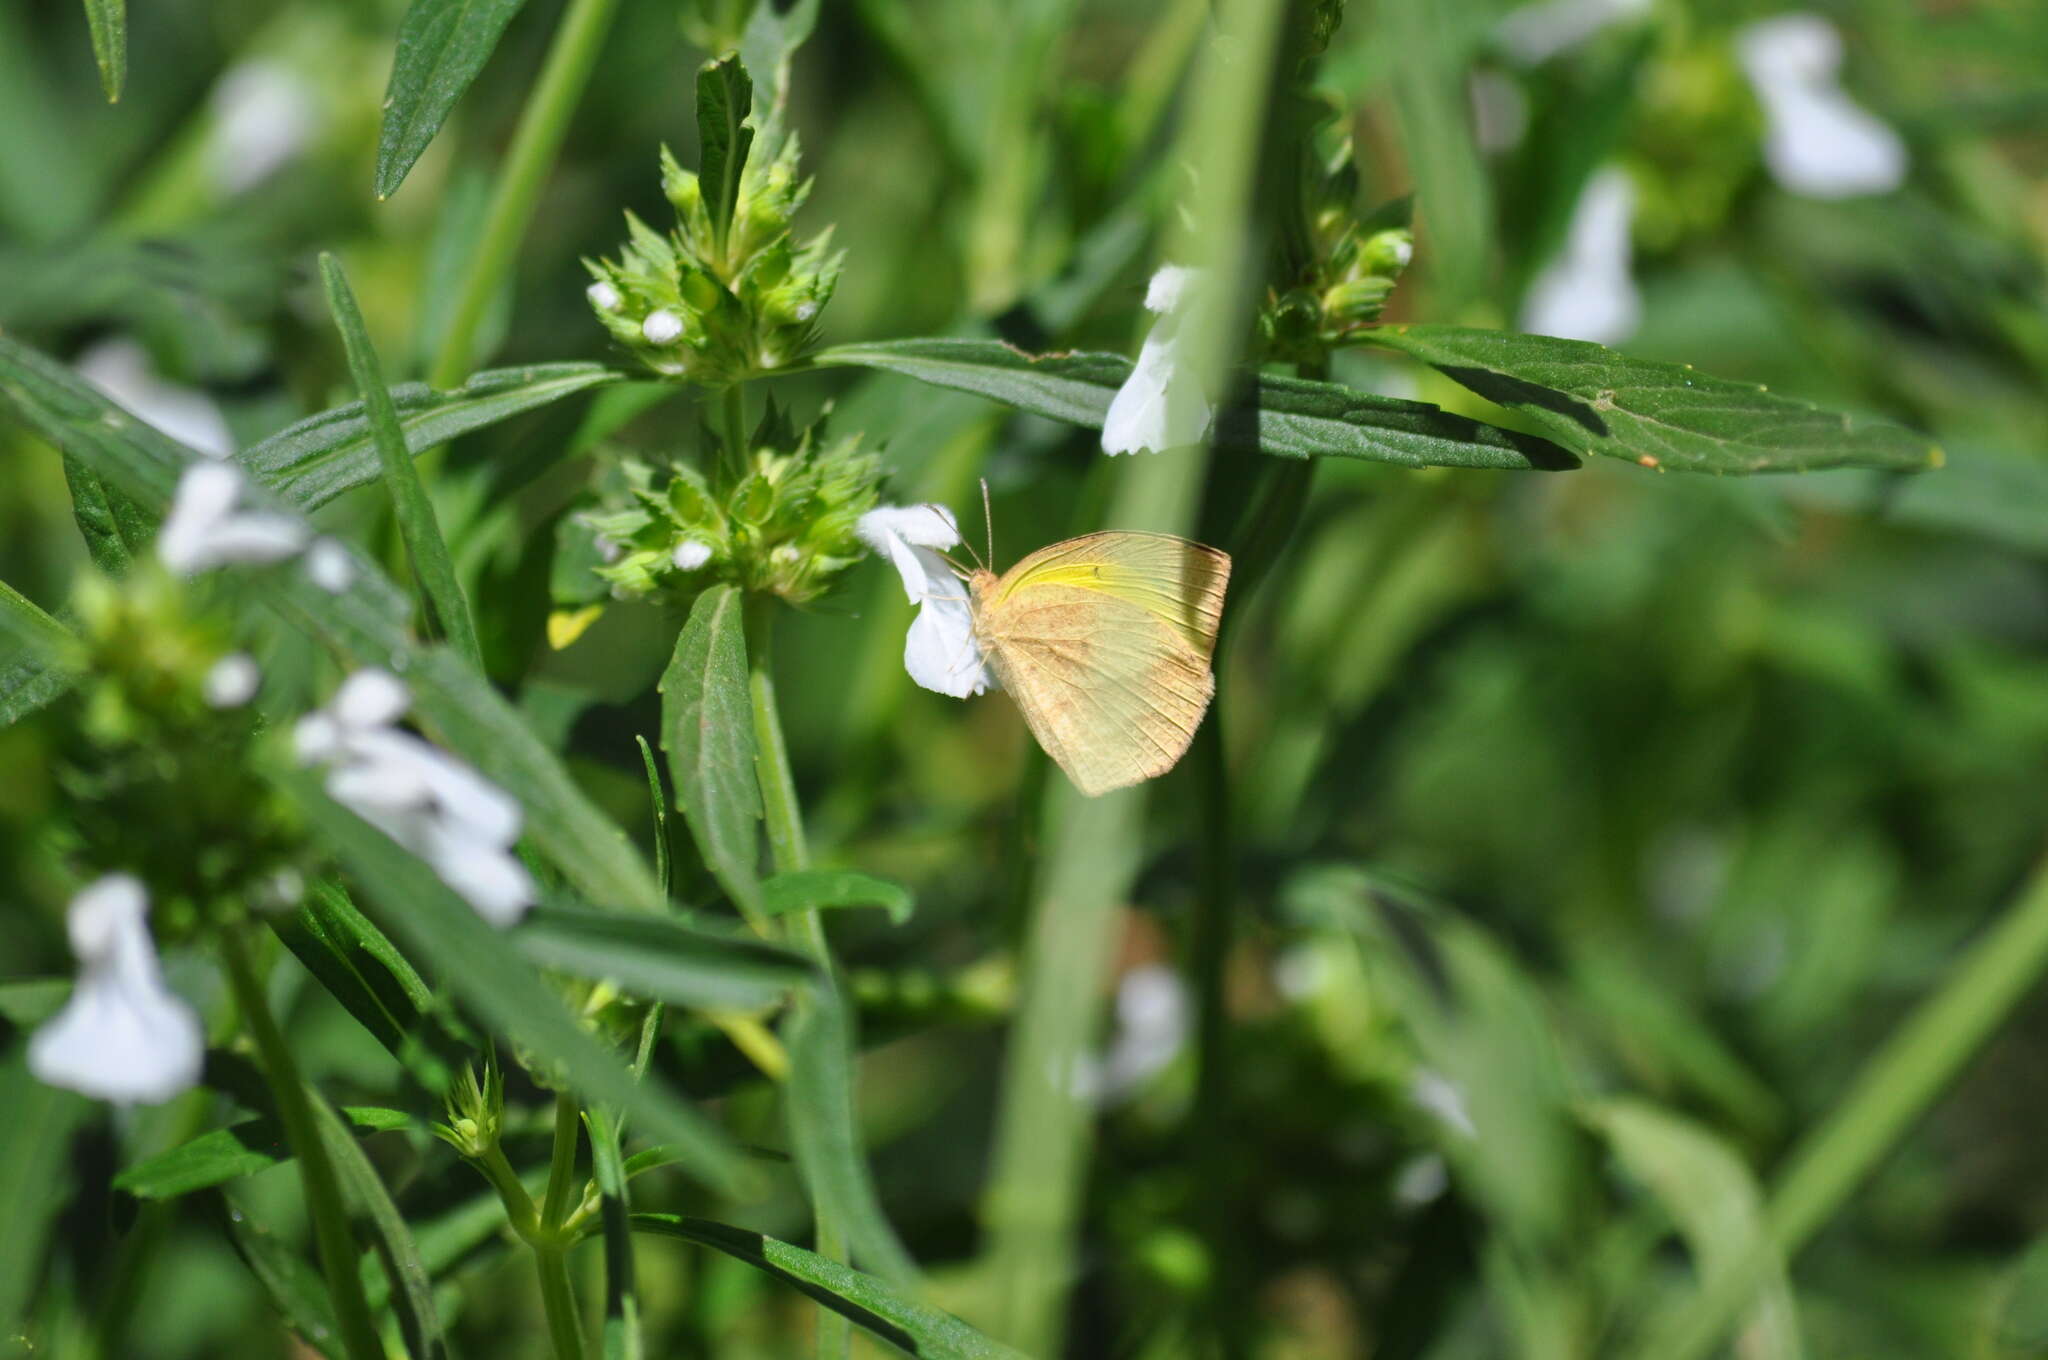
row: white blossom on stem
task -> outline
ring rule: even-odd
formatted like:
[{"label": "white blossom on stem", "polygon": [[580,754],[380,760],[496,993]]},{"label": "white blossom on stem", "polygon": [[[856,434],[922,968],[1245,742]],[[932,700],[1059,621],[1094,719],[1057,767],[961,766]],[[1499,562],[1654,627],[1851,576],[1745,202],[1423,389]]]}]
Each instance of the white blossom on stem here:
[{"label": "white blossom on stem", "polygon": [[1523,331],[1613,345],[1636,331],[1641,313],[1640,296],[1631,271],[1631,228],[1635,199],[1632,181],[1620,167],[1608,166],[1591,177],[1576,204],[1564,247],[1531,283],[1520,320]]},{"label": "white blossom on stem", "polygon": [[1892,128],[1853,101],[1837,83],[1843,47],[1838,30],[1817,14],[1795,13],[1777,16],[1748,25],[1737,36],[1738,57],[1766,115],[1765,159],[1775,180],[1788,191],[1812,198],[1835,199],[1892,192],[1904,182],[1908,158],[1904,142]]},{"label": "white blossom on stem", "polygon": [[857,521],[856,533],[870,548],[889,559],[901,576],[909,601],[919,609],[907,635],[904,658],[905,669],[916,683],[935,692],[962,699],[999,687],[974,635],[967,588],[940,552],[961,542],[957,524],[949,509],[932,503],[905,507],[885,506],[869,511]]},{"label": "white blossom on stem", "polygon": [[241,472],[233,466],[218,462],[193,462],[185,468],[155,545],[160,560],[171,570],[187,577],[225,564],[269,564],[293,556],[305,548],[311,534],[306,522],[293,515],[262,510],[236,509],[248,483]]},{"label": "white blossom on stem", "polygon": [[1144,306],[1158,316],[1127,379],[1114,396],[1103,425],[1101,446],[1109,454],[1152,452],[1199,443],[1207,434],[1214,415],[1211,403],[1183,356],[1188,295],[1199,283],[1198,271],[1170,264],[1156,272],[1149,285]]},{"label": "white blossom on stem", "polygon": [[31,1037],[28,1053],[29,1068],[40,1081],[99,1099],[122,1103],[162,1103],[197,1084],[203,1063],[204,1033],[197,1013],[165,985],[147,922],[148,901],[144,886],[132,876],[116,873],[97,880],[72,899],[67,914],[68,936],[80,970],[68,1003]]}]

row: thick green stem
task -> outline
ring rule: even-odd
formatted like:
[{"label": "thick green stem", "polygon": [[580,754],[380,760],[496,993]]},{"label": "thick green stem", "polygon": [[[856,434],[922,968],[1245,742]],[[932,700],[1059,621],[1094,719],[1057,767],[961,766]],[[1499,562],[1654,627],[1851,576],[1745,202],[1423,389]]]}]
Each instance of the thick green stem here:
[{"label": "thick green stem", "polygon": [[1710,1283],[1667,1332],[1653,1336],[1640,1354],[1666,1360],[1693,1360],[1712,1351],[1775,1260],[1789,1261],[1843,1203],[1977,1052],[2048,967],[2048,862],[2043,862],[2026,885],[2019,900],[1949,971],[1939,990],[1920,1004],[1867,1062],[1847,1094],[1817,1129],[1796,1146],[1765,1207],[1769,1243],[1744,1263]]},{"label": "thick green stem", "polygon": [[[809,855],[785,739],[780,721],[773,674],[773,633],[775,600],[752,595],[748,601],[745,620],[752,716],[755,728],[757,773],[772,858],[778,873],[808,868]],[[792,914],[787,919],[790,939],[812,954],[831,986],[837,986],[836,971],[820,913],[814,909]],[[841,1263],[848,1261],[846,1230],[823,1203],[814,1203],[816,1250],[820,1255]],[[822,1357],[843,1357],[851,1353],[851,1324],[837,1312],[821,1311],[818,1320],[818,1354]]]},{"label": "thick green stem", "polygon": [[245,928],[235,927],[222,933],[222,954],[230,984],[253,1039],[284,1128],[286,1140],[296,1159],[321,1266],[343,1343],[352,1360],[381,1360],[384,1353],[361,1283],[358,1248],[351,1233],[338,1179],[323,1143],[295,1063],[272,1014],[252,958]]},{"label": "thick green stem", "polygon": [[557,1360],[584,1360],[584,1349],[574,1284],[569,1273],[566,1250],[558,1246],[536,1247],[536,1253],[543,1305],[549,1332]]},{"label": "thick green stem", "polygon": [[506,276],[534,214],[539,194],[610,28],[618,0],[572,0],[557,31],[540,78],[524,110],[499,175],[487,213],[485,230],[462,275],[450,321],[428,378],[434,386],[446,388],[460,384],[476,361],[475,337],[491,301]]}]

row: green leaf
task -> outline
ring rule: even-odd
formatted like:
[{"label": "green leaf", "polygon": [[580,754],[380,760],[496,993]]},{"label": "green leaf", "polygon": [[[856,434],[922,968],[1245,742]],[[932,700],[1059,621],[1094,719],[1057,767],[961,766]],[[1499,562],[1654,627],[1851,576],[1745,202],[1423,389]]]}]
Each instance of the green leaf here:
[{"label": "green leaf", "polygon": [[490,56],[507,24],[520,8],[524,0],[413,0],[400,24],[380,134],[374,188],[380,201],[396,190]]},{"label": "green leaf", "polygon": [[348,1360],[331,1301],[320,1273],[255,1219],[231,1197],[215,1196],[215,1217],[234,1250],[260,1283],[283,1318],[299,1339],[329,1360]]},{"label": "green leaf", "polygon": [[[433,1295],[431,1278],[410,1229],[378,1174],[344,1120],[310,1083],[306,1090],[321,1137],[353,1213],[368,1222],[374,1245],[392,1287],[391,1296],[409,1352],[418,1360],[435,1360],[446,1352]],[[352,1122],[357,1112],[348,1111]]]},{"label": "green leaf", "polygon": [[75,1094],[47,1086],[30,1075],[19,1050],[0,1066],[0,1150],[0,1224],[5,1224],[6,1248],[0,1251],[0,1326],[11,1330],[23,1313],[45,1256],[44,1243],[67,1190],[71,1136],[92,1111],[93,1105]]},{"label": "green leaf", "polygon": [[0,1018],[19,1029],[31,1028],[50,1018],[63,1006],[73,988],[73,980],[68,977],[13,979],[0,983]]},{"label": "green leaf", "polygon": [[754,139],[754,129],[746,121],[752,106],[752,81],[736,53],[704,64],[697,78],[697,119],[700,143],[699,184],[717,243],[722,251],[738,199],[740,180]]},{"label": "green leaf", "polygon": [[716,1249],[786,1282],[819,1303],[911,1355],[932,1360],[1022,1360],[1022,1354],[983,1335],[949,1313],[914,1302],[883,1281],[777,1239],[715,1221],[667,1214],[637,1213],[630,1217],[634,1230],[677,1238]]},{"label": "green leaf", "polygon": [[94,471],[68,455],[63,461],[67,484],[71,492],[74,516],[92,561],[101,571],[114,576],[126,575],[137,555],[145,552],[154,535],[154,520],[141,511],[130,498],[105,486]]},{"label": "green leaf", "polygon": [[601,1196],[600,1210],[605,1243],[606,1283],[606,1309],[601,1335],[603,1360],[639,1360],[642,1350],[635,1265],[630,1223],[629,1176],[620,1157],[621,1126],[606,1109],[590,1108],[583,1112],[592,1152],[592,1175]]},{"label": "green leaf", "polygon": [[[1213,436],[1218,449],[1294,458],[1347,457],[1412,467],[1435,466],[1562,470],[1579,466],[1575,456],[1541,438],[1502,429],[1422,403],[1384,397],[1335,384],[1261,374],[1251,387],[1218,413]],[[1101,428],[1112,398],[1131,370],[1131,361],[1114,354],[1077,352],[1033,356],[998,341],[936,338],[835,346],[813,356],[817,365],[848,365],[884,370],[943,387],[975,393],[1031,413],[1090,428]]]},{"label": "green leaf", "polygon": [[72,660],[75,641],[68,627],[0,580],[0,639],[10,644],[0,648],[0,727],[6,727],[60,695],[75,679]]},{"label": "green leaf", "polygon": [[[143,1200],[167,1200],[260,1172],[291,1159],[281,1124],[275,1118],[259,1117],[211,1131],[123,1170],[113,1179],[113,1187]],[[403,1111],[377,1107],[347,1107],[342,1111],[352,1125],[366,1133],[401,1129],[413,1123],[412,1117]]]},{"label": "green leaf", "polygon": [[757,825],[763,814],[755,763],[755,738],[748,687],[742,592],[727,584],[704,591],[695,602],[659,685],[663,706],[662,726],[676,798],[706,864],[741,912],[752,920],[763,914]]},{"label": "green leaf", "polygon": [[[666,906],[651,875],[617,828],[576,786],[555,756],[543,747],[517,712],[469,666],[442,648],[420,648],[407,632],[405,599],[382,573],[359,555],[353,557],[356,583],[338,594],[325,591],[296,570],[243,573],[248,588],[290,623],[357,664],[381,664],[403,675],[414,696],[414,714],[433,735],[523,804],[529,837],[556,863],[585,900],[652,912]],[[183,468],[198,456],[113,405],[64,366],[0,334],[0,403],[62,452],[71,454],[126,492],[153,515],[162,515]]]},{"label": "green leaf", "polygon": [[379,924],[438,972],[440,979],[487,1027],[521,1045],[573,1083],[588,1099],[617,1105],[645,1124],[652,1135],[683,1147],[691,1174],[716,1191],[745,1199],[755,1189],[756,1175],[722,1131],[654,1082],[640,1083],[617,1054],[594,1039],[508,939],[485,923],[419,860],[327,798],[312,779],[297,773],[279,779],[300,805],[310,826],[347,867],[381,918]]},{"label": "green leaf", "polygon": [[481,673],[483,662],[472,616],[430,501],[403,434],[358,305],[337,258],[324,252],[319,261],[327,299],[344,343],[352,378],[362,395],[364,407],[396,517],[417,580],[454,649]]},{"label": "green leaf", "polygon": [[[1743,1267],[1754,1252],[1770,1250],[1760,1190],[1750,1170],[1724,1142],[1702,1126],[1643,1101],[1623,1097],[1598,1101],[1583,1111],[1586,1122],[1606,1139],[1620,1166],[1654,1196],[1683,1239],[1703,1282]],[[1780,1260],[1761,1280],[1756,1303],[1742,1334],[1741,1354],[1754,1360],[1794,1360],[1801,1354],[1800,1333],[1792,1295]]]},{"label": "green leaf", "polygon": [[127,34],[125,0],[83,0],[96,64],[103,91],[109,103],[118,103],[124,86],[127,67]]},{"label": "green leaf", "polygon": [[797,996],[781,1029],[792,1060],[788,1087],[788,1130],[793,1152],[810,1197],[844,1232],[853,1259],[883,1277],[905,1285],[917,1281],[919,1270],[883,1212],[870,1174],[854,1104],[853,1024],[843,992],[835,986]]},{"label": "green leaf", "polygon": [[815,981],[809,959],[766,942],[698,930],[672,918],[641,914],[631,916],[547,906],[533,911],[511,937],[521,953],[540,966],[587,979],[612,981],[636,996],[709,1010],[755,1010],[779,1004],[790,991]]},{"label": "green leaf", "polygon": [[764,0],[754,5],[741,38],[739,53],[744,70],[762,76],[769,92],[762,133],[766,146],[777,147],[786,107],[792,56],[814,30],[820,6],[819,0],[794,0],[786,5],[774,0]]},{"label": "green leaf", "polygon": [[[622,375],[597,363],[578,362],[534,365],[482,371],[453,391],[440,391],[418,382],[388,388],[407,447],[413,455],[471,432],[588,389],[619,381]],[[361,401],[332,408],[298,421],[237,455],[237,461],[297,510],[312,510],[348,491],[377,481],[382,474],[370,424]]]},{"label": "green leaf", "polygon": [[877,907],[886,911],[893,925],[908,921],[915,902],[909,890],[898,884],[865,874],[842,870],[799,870],[774,875],[762,885],[765,907],[772,916],[817,908]]},{"label": "green leaf", "polygon": [[1997,1290],[1992,1336],[2001,1348],[2023,1354],[2038,1354],[2048,1350],[2048,1236],[2036,1239],[2006,1273]]},{"label": "green leaf", "polygon": [[664,897],[669,895],[672,883],[667,802],[653,752],[645,737],[636,734],[635,739],[641,753],[648,783],[654,827],[655,871],[657,880]]},{"label": "green leaf", "polygon": [[1942,453],[1927,438],[1891,424],[1827,410],[1770,392],[1760,385],[1715,378],[1683,365],[1633,359],[1587,341],[1449,326],[1398,325],[1361,332],[1361,340],[1401,352],[1429,364],[1471,390],[1526,417],[1555,440],[1578,452],[1624,458],[1652,468],[1732,474],[1866,467],[1912,472],[1941,465]]}]

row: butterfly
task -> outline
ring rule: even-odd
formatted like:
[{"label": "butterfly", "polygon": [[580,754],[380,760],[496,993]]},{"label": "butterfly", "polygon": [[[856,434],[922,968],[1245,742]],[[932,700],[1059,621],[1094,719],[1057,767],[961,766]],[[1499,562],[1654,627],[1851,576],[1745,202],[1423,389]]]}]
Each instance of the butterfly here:
[{"label": "butterfly", "polygon": [[906,642],[905,665],[918,684],[960,698],[997,686],[1010,692],[1036,740],[1084,794],[1095,796],[1163,774],[1177,763],[1189,746],[1215,691],[1211,664],[1231,566],[1227,553],[1167,534],[1112,531],[1089,534],[1050,545],[1025,557],[1000,576],[980,565],[964,570],[934,551],[959,544],[958,528],[943,506],[886,507],[863,518],[862,537],[892,557],[920,614]]}]

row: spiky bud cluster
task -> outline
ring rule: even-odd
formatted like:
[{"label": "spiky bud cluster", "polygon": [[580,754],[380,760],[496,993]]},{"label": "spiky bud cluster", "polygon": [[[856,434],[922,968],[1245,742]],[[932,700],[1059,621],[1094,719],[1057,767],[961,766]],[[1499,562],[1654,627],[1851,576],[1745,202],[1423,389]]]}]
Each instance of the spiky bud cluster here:
[{"label": "spiky bud cluster", "polygon": [[1332,349],[1350,342],[1355,332],[1377,321],[1414,251],[1407,200],[1395,201],[1360,219],[1355,208],[1358,179],[1348,141],[1320,173],[1307,222],[1311,260],[1289,288],[1272,290],[1259,319],[1266,357],[1296,362],[1320,362]]}]

